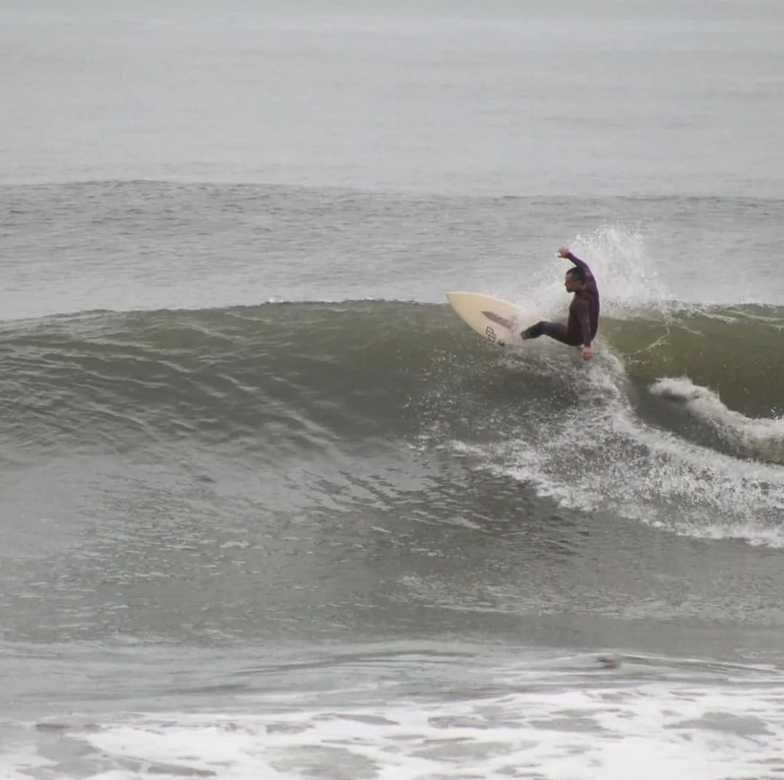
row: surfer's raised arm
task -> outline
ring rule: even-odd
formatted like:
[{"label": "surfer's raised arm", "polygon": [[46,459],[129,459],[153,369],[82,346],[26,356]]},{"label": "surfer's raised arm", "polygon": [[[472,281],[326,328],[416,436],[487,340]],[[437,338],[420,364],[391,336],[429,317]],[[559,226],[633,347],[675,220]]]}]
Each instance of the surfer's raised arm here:
[{"label": "surfer's raised arm", "polygon": [[569,260],[582,270],[583,274],[587,277],[593,275],[590,268],[587,263],[572,253],[570,249],[566,247],[561,247],[558,252],[559,257]]}]

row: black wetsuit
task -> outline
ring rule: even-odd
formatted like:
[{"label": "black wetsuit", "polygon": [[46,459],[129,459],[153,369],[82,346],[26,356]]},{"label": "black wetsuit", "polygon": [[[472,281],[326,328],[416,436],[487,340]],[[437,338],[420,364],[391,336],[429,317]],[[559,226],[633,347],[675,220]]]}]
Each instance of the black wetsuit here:
[{"label": "black wetsuit", "polygon": [[569,318],[567,324],[541,321],[532,326],[521,334],[525,338],[534,338],[545,335],[571,346],[589,346],[595,337],[598,327],[600,306],[598,290],[595,279],[588,265],[582,260],[570,252],[566,258],[571,261],[583,272],[585,281],[583,289],[575,293],[569,308]]}]

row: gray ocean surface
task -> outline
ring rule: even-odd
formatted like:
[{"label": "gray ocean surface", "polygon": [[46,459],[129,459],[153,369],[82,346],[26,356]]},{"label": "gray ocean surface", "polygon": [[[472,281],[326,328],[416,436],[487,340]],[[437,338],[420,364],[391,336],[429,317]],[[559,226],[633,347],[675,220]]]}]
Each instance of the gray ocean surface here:
[{"label": "gray ocean surface", "polygon": [[[784,289],[780,232],[784,219],[784,7],[774,2],[569,2],[279,3],[115,3],[0,0],[0,464],[0,777],[21,780],[217,777],[334,780],[777,778],[784,773]],[[532,320],[565,315],[563,243],[592,264],[602,293],[603,317],[592,363],[545,339],[503,352],[479,340],[444,303],[447,290],[478,290],[516,301]]]}]

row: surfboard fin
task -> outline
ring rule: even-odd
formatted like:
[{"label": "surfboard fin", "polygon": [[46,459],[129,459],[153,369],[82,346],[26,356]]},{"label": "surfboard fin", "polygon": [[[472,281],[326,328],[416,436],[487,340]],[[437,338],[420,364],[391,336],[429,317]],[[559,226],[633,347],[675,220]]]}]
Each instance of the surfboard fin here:
[{"label": "surfboard fin", "polygon": [[483,309],[482,313],[487,319],[510,330],[512,330],[513,325],[512,321],[497,314],[491,311],[484,311]]}]

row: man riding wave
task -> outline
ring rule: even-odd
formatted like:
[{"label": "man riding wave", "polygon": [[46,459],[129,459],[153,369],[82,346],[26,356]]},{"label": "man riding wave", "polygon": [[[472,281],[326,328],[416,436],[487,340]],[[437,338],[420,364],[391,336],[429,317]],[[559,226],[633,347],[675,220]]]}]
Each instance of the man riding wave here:
[{"label": "man riding wave", "polygon": [[574,266],[567,271],[565,277],[565,291],[575,294],[569,308],[569,317],[567,323],[540,321],[523,331],[520,336],[524,339],[530,339],[545,335],[567,345],[581,347],[583,360],[592,359],[592,342],[597,332],[600,308],[599,295],[596,281],[587,263],[574,255],[568,248],[562,247],[559,251],[559,256],[572,262]]}]

